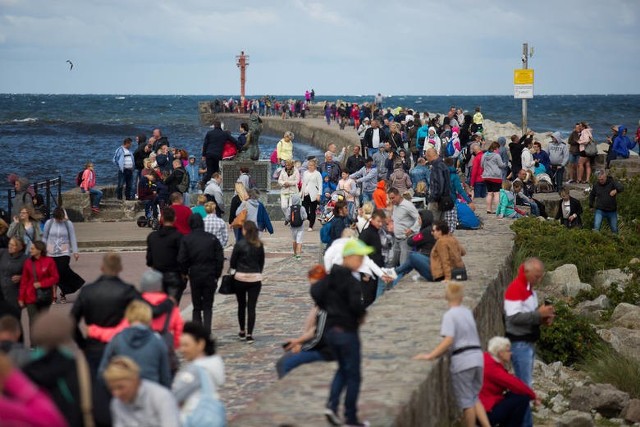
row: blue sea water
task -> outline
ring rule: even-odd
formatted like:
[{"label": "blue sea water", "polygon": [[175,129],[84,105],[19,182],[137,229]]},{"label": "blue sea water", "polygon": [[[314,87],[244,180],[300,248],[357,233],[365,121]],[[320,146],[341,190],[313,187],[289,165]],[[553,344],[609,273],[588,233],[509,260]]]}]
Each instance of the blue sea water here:
[{"label": "blue sea water", "polygon": [[[215,99],[217,96],[148,96],[126,95],[26,95],[0,94],[0,150],[5,154],[0,169],[0,188],[5,187],[5,176],[12,172],[28,176],[33,180],[62,175],[65,189],[74,186],[74,177],[87,161],[95,162],[99,184],[115,183],[116,173],[111,161],[114,151],[126,136],[134,138],[139,133],[150,135],[153,128],[160,127],[173,146],[184,148],[190,153],[199,154],[204,136],[208,129],[199,122],[198,101]],[[529,127],[537,131],[561,131],[566,138],[576,121],[587,121],[593,126],[596,139],[602,140],[612,124],[625,124],[634,131],[640,118],[640,95],[599,96],[538,96],[529,102]],[[398,96],[385,99],[385,106],[394,107],[401,105],[421,111],[446,112],[450,106],[455,105],[471,111],[477,106],[481,106],[485,118],[501,122],[520,123],[521,103],[509,96]],[[361,104],[373,101],[371,96],[332,96],[316,97],[316,101],[341,99]],[[263,156],[269,156],[279,138],[265,135],[260,139]],[[302,158],[309,154],[319,154],[318,150],[297,140],[295,157]]]}]

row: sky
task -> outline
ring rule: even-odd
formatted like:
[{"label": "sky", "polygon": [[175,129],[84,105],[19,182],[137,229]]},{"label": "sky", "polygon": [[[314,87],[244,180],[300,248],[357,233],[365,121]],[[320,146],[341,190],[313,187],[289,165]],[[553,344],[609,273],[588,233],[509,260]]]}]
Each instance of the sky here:
[{"label": "sky", "polygon": [[[294,95],[313,87],[318,95],[367,95],[379,92],[388,95],[513,95],[513,69],[521,67],[522,43],[527,42],[535,49],[528,66],[535,70],[535,93],[541,95],[564,94],[640,94],[640,0],[541,0],[527,1],[501,0],[457,0],[453,2],[418,0],[404,2],[367,0],[0,0],[0,93],[237,95],[240,91],[239,72],[234,59],[243,49],[250,57],[247,72],[247,95]],[[75,64],[69,71],[68,58]]]}]

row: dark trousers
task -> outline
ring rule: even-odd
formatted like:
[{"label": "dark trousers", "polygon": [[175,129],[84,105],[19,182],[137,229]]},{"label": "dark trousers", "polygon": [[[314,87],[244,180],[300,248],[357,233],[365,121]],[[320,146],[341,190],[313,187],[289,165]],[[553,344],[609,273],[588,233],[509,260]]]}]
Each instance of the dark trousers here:
[{"label": "dark trousers", "polygon": [[124,171],[118,171],[118,178],[117,182],[116,195],[117,199],[122,200],[123,196],[123,186],[125,190],[124,193],[124,197],[128,200],[133,200],[135,197],[135,190],[133,186],[133,169],[124,169]]},{"label": "dark trousers", "polygon": [[213,156],[207,155],[206,158],[207,171],[203,178],[203,186],[210,180],[212,175],[220,170],[219,165],[221,158],[217,156]]},{"label": "dark trousers", "polygon": [[487,413],[491,426],[499,425],[502,427],[521,427],[525,413],[525,412],[529,406],[529,397],[525,395],[521,395],[508,392],[502,401],[501,401],[492,408],[492,411]]},{"label": "dark trousers", "polygon": [[552,165],[550,169],[550,174],[556,190],[558,192],[563,189],[564,171],[565,168],[561,166],[554,166]]},{"label": "dark trousers", "polygon": [[175,298],[176,302],[179,304],[182,295],[186,287],[186,284],[180,272],[163,272],[163,291],[168,295]]},{"label": "dark trousers", "polygon": [[318,205],[318,201],[312,201],[308,195],[303,198],[302,205],[304,207],[308,217],[309,223],[309,227],[313,229],[316,219],[316,212]]},{"label": "dark trousers", "polygon": [[361,382],[361,348],[358,331],[345,331],[341,328],[337,327],[333,327],[328,331],[327,336],[328,342],[338,363],[338,369],[335,374],[330,390],[330,394],[327,406],[335,412],[337,412],[341,393],[346,388],[344,407],[344,412],[346,424],[357,424],[357,403]]},{"label": "dark trousers", "polygon": [[191,280],[190,284],[193,308],[192,321],[202,324],[209,332],[211,330],[212,316],[212,310],[215,292],[217,288],[217,278],[212,277],[211,280],[205,281],[197,281]]},{"label": "dark trousers", "polygon": [[258,297],[260,293],[262,285],[261,282],[242,282],[236,281],[236,297],[238,304],[238,312],[237,312],[239,327],[241,331],[245,331],[245,316],[248,324],[246,331],[247,335],[252,335],[254,329],[256,317],[256,308]]}]

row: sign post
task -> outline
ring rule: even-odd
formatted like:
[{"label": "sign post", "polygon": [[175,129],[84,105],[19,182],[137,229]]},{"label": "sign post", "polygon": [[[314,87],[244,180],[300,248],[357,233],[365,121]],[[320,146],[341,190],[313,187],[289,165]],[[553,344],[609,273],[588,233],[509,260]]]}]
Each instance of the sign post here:
[{"label": "sign post", "polygon": [[527,99],[533,99],[534,69],[528,69],[528,62],[529,54],[528,43],[523,43],[523,52],[522,57],[523,69],[514,69],[514,99],[522,99],[522,134],[524,135],[527,131],[528,126],[527,119]]}]

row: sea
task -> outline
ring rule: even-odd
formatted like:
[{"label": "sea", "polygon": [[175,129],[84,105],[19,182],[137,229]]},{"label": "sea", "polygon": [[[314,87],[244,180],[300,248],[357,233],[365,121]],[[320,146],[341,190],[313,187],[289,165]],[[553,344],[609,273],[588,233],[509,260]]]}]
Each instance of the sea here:
[{"label": "sea", "polygon": [[[199,122],[198,105],[200,101],[229,98],[229,96],[200,96],[74,95],[0,94],[0,151],[6,154],[0,166],[0,190],[7,188],[6,176],[12,173],[29,177],[33,181],[62,176],[64,189],[73,188],[76,175],[88,160],[95,164],[99,184],[115,184],[116,172],[112,162],[113,153],[126,136],[132,138],[141,133],[150,136],[153,129],[159,126],[172,144],[199,156],[204,136],[209,129]],[[624,124],[635,132],[640,116],[640,95],[565,95],[561,96],[537,96],[528,102],[528,126],[536,131],[560,131],[565,138],[571,131],[576,121],[586,121],[593,127],[596,140],[604,139],[612,124]],[[509,96],[391,96],[384,99],[384,107],[406,106],[418,111],[445,112],[453,105],[469,111],[481,105],[484,117],[495,121],[519,124],[521,120],[521,101]],[[373,101],[373,96],[316,96],[315,100],[334,102],[339,99],[360,104]],[[319,150],[303,141],[296,140],[294,157],[301,159],[311,154],[320,155]],[[268,158],[280,137],[263,135],[260,146],[263,157]],[[303,98],[286,95],[277,99]],[[6,191],[0,191],[0,197],[5,197]]]}]

